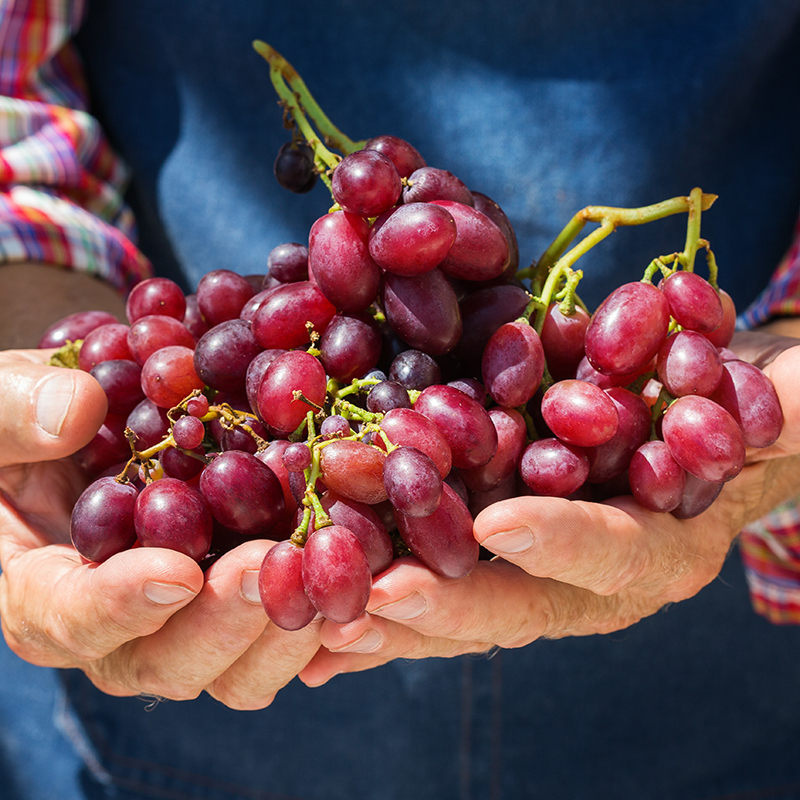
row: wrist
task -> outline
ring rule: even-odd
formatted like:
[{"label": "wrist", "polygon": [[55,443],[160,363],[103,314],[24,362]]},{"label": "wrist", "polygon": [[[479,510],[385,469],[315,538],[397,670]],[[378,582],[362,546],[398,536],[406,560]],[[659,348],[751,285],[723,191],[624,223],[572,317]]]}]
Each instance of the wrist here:
[{"label": "wrist", "polygon": [[22,262],[0,265],[0,284],[4,291],[3,312],[0,316],[0,349],[35,348],[43,332],[52,324],[70,313],[86,310],[106,310],[121,320],[125,320],[125,300],[119,291],[106,282],[87,273],[39,263]]}]

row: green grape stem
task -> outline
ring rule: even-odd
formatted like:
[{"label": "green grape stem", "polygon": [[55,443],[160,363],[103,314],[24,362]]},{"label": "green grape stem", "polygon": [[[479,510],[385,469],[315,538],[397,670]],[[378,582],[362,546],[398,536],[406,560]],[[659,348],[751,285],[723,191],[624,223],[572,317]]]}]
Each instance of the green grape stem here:
[{"label": "green grape stem", "polygon": [[[701,213],[709,209],[717,198],[714,194],[703,193],[701,189],[695,187],[689,196],[679,196],[651,205],[632,209],[601,206],[588,206],[576,213],[545,251],[539,261],[517,273],[518,278],[531,280],[531,300],[523,316],[528,320],[535,315],[534,328],[541,333],[548,307],[557,298],[566,284],[567,291],[564,297],[571,302],[581,302],[574,291],[582,273],[572,268],[580,258],[615,231],[617,227],[645,224],[679,213],[688,213],[687,234],[684,252],[674,256],[684,269],[692,271],[696,252],[701,247],[707,247],[707,242],[699,238]],[[589,233],[574,246],[568,249],[587,223],[597,223],[598,227]],[[666,256],[659,261],[668,264]],[[714,278],[716,281],[716,265],[714,261]],[[569,311],[568,305],[561,311]],[[709,263],[714,257],[711,253]]]},{"label": "green grape stem", "polygon": [[327,148],[334,148],[345,155],[364,148],[365,141],[353,141],[334,125],[323,111],[296,70],[281,54],[268,44],[257,39],[253,44],[254,49],[270,64],[270,78],[283,107],[315,154],[315,161],[325,181],[330,185],[326,171],[335,169],[341,157]]}]

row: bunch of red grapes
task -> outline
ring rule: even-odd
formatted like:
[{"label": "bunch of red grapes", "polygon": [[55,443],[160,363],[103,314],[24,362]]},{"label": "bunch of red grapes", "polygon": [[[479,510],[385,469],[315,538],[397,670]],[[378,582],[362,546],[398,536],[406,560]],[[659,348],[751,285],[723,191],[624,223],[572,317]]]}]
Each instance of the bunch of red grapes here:
[{"label": "bunch of red grapes", "polygon": [[[393,136],[381,136],[341,160],[330,179],[335,208],[312,225],[307,245],[283,243],[271,251],[266,275],[244,276],[224,270],[208,273],[190,296],[165,277],[143,281],[128,295],[126,325],[98,312],[76,314],[54,325],[42,339],[42,348],[82,339],[77,365],[97,378],[108,396],[108,416],[95,438],[74,457],[92,481],[73,508],[72,543],[82,556],[97,563],[133,546],[171,547],[205,564],[249,538],[277,540],[262,562],[260,592],[268,617],[284,629],[300,629],[318,614],[337,622],[351,621],[365,611],[373,578],[398,557],[411,554],[434,572],[452,579],[468,575],[482,555],[472,533],[473,516],[490,503],[525,494],[595,501],[630,493],[644,508],[687,518],[704,511],[744,465],[746,447],[766,447],[778,438],[783,413],[767,376],[728,351],[736,317],[731,299],[693,271],[675,268],[656,284],[648,280],[621,286],[591,315],[579,305],[540,307],[539,325],[532,324],[532,293],[516,276],[520,260],[512,226],[498,205],[444,170],[427,166],[415,147]],[[293,155],[292,174],[277,177],[302,192],[312,183],[313,157],[299,168]]]}]

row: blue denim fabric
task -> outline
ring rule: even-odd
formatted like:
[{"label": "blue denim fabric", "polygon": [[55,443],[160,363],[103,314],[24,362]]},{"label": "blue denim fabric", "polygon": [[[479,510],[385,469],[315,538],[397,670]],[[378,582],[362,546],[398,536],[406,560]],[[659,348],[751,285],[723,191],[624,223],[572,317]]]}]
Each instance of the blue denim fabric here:
[{"label": "blue denim fabric", "polygon": [[[134,171],[133,200],[142,230],[142,245],[160,272],[173,275],[192,288],[209,269],[230,268],[243,273],[263,273],[269,251],[282,241],[306,241],[311,223],[329,209],[331,199],[322,185],[302,198],[280,189],[271,172],[278,146],[288,139],[265,63],[251,48],[253,38],[267,40],[292,62],[336,125],[355,139],[391,132],[412,141],[431,165],[446,168],[497,201],[511,217],[519,239],[523,265],[537,258],[576,211],[587,205],[640,206],[688,193],[695,184],[721,197],[702,225],[717,255],[722,283],[742,309],[758,294],[787,247],[800,205],[800,136],[800,54],[800,0],[591,0],[436,0],[390,0],[365,6],[352,0],[308,0],[300,5],[229,0],[139,0],[131,4],[94,0],[81,41],[99,116]],[[619,282],[639,279],[651,258],[684,248],[685,222],[677,219],[619,232],[582,260],[581,296],[593,307]]]},{"label": "blue denim fabric", "polygon": [[[278,242],[304,240],[311,224],[330,204],[321,187],[305,197],[280,191],[271,175],[273,155],[286,138],[265,65],[249,46],[254,37],[270,41],[293,62],[336,123],[355,138],[390,132],[415,142],[430,164],[448,168],[502,204],[517,228],[524,263],[536,257],[576,210],[588,204],[637,206],[688,192],[695,184],[722,196],[703,224],[720,262],[722,283],[743,307],[763,287],[788,242],[800,203],[800,81],[800,0],[531,1],[413,0],[367,5],[346,0],[289,4],[231,0],[95,1],[80,42],[100,118],[134,171],[131,199],[139,217],[143,247],[159,269],[191,287],[210,268],[263,273],[268,253]],[[232,712],[206,696],[186,704],[105,697],[77,673],[56,674],[26,665],[0,648],[0,796],[5,800],[128,800],[150,798],[177,800],[371,800],[493,800],[619,798],[623,800],[800,799],[800,679],[800,629],[771,626],[751,612],[739,557],[733,553],[720,578],[698,596],[616,635],[546,642],[484,658],[398,662],[312,690],[293,682],[264,712]],[[683,248],[682,219],[619,232],[580,263],[586,274],[580,292],[591,305],[622,281],[638,278],[651,257]]]}]

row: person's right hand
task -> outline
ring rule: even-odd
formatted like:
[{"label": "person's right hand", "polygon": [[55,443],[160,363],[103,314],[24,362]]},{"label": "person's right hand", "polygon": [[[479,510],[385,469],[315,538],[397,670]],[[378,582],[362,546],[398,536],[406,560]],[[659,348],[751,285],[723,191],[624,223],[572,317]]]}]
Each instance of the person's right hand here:
[{"label": "person's right hand", "polygon": [[286,632],[269,623],[257,594],[258,567],[272,542],[252,541],[228,553],[204,573],[190,557],[167,549],[139,547],[116,555],[99,565],[85,563],[69,543],[69,513],[86,482],[68,456],[89,441],[103,420],[107,402],[100,386],[86,373],[46,366],[45,351],[0,351],[0,618],[7,643],[22,658],[36,665],[81,669],[98,688],[111,695],[152,695],[173,699],[190,699],[205,691],[230,707],[245,709],[263,708],[306,664],[319,648],[319,622],[297,632]]}]

